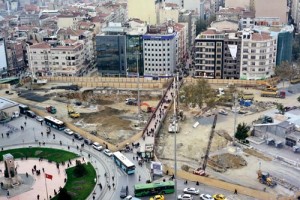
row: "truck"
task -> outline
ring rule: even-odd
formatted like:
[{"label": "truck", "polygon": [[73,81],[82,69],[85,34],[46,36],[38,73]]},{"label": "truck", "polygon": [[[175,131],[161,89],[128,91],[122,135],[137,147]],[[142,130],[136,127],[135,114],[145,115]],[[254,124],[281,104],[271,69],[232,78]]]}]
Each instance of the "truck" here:
[{"label": "truck", "polygon": [[28,110],[29,111],[30,110],[28,106],[27,105],[19,104],[19,109],[21,114],[26,114]]},{"label": "truck", "polygon": [[80,113],[76,112],[73,107],[74,106],[68,105],[67,104],[67,108],[69,117],[74,118],[79,118],[80,117]]},{"label": "truck", "polygon": [[284,99],[286,96],[286,95],[285,91],[264,91],[262,92],[261,93],[261,97],[267,97],[280,98]]},{"label": "truck", "polygon": [[48,113],[55,114],[57,111],[55,107],[53,106],[47,106],[46,109]]},{"label": "truck", "polygon": [[252,93],[243,93],[245,94],[240,94],[239,97],[240,98],[244,100],[249,100],[253,101],[254,99],[254,94]]}]

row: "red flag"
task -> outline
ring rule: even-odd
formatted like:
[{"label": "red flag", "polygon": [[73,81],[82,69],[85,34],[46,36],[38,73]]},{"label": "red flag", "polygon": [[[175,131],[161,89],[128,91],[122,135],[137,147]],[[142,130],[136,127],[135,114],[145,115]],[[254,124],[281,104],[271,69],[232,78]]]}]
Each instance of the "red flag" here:
[{"label": "red flag", "polygon": [[45,178],[50,179],[52,180],[53,176],[49,174],[45,173]]}]

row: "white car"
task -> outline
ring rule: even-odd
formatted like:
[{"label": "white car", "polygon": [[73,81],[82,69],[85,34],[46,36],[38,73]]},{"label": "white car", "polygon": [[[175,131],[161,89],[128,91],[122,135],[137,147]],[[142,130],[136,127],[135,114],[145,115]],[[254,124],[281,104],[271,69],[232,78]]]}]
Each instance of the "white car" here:
[{"label": "white car", "polygon": [[69,129],[64,129],[64,132],[69,135],[73,135],[75,133],[71,130]]},{"label": "white car", "polygon": [[35,119],[39,122],[43,122],[44,120],[44,118],[40,116],[36,116],[36,118]]},{"label": "white car", "polygon": [[108,156],[111,157],[112,156],[112,152],[108,149],[104,149],[106,150],[103,150],[103,153]]},{"label": "white car", "polygon": [[194,188],[185,188],[183,191],[184,193],[189,194],[198,195],[199,194],[199,190],[197,190]]},{"label": "white car", "polygon": [[103,148],[98,142],[94,142],[92,145],[94,149],[99,150],[97,151],[101,151]]},{"label": "white car", "polygon": [[181,194],[183,195],[178,195],[178,200],[193,200],[193,196],[190,194]]},{"label": "white car", "polygon": [[214,199],[211,195],[207,194],[200,194],[200,199],[203,200],[214,200]]}]

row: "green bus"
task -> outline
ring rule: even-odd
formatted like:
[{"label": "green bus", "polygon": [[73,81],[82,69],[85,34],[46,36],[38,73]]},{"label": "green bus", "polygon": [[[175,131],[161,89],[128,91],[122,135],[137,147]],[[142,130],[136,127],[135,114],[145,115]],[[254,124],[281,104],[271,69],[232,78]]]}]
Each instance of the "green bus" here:
[{"label": "green bus", "polygon": [[175,185],[173,181],[165,181],[167,182],[162,182],[143,184],[136,184],[134,187],[134,192],[136,197],[148,196],[160,194],[167,194],[174,193],[175,189],[174,190]]}]

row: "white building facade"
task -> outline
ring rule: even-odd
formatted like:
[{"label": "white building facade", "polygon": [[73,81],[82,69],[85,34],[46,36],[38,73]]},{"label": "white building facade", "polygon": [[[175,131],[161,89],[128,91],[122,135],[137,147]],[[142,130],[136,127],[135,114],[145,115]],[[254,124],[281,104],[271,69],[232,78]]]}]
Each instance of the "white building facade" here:
[{"label": "white building facade", "polygon": [[177,63],[177,42],[178,40],[177,33],[170,28],[168,33],[164,34],[147,34],[143,35],[143,46],[144,68],[144,77],[156,77],[160,78],[169,77],[173,76]]},{"label": "white building facade", "polygon": [[85,49],[83,44],[79,42],[73,43],[68,46],[60,46],[52,47],[46,43],[41,43],[33,45],[29,47],[29,66],[33,73],[40,76],[79,76],[83,72],[86,67],[84,64],[85,59],[84,57],[85,53]]},{"label": "white building facade", "polygon": [[242,38],[241,47],[241,56],[240,79],[249,80],[259,80],[269,78],[274,74],[274,70],[276,63],[277,39],[272,37],[267,33],[255,33],[249,29],[242,30],[241,40]]}]

